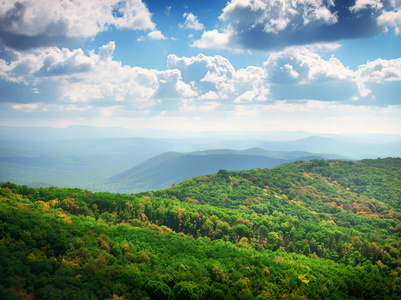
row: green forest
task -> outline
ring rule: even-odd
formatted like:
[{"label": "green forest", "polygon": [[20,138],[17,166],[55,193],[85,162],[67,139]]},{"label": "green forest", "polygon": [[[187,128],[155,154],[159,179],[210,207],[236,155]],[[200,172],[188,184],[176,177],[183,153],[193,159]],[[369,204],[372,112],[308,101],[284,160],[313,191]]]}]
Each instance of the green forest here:
[{"label": "green forest", "polygon": [[401,299],[401,158],[379,158],[356,161],[326,160],[299,161],[281,165],[271,169],[255,169],[243,171],[220,170],[217,174],[199,176],[176,184],[167,189],[133,194],[117,194],[68,188],[32,188],[7,182],[0,185],[0,299],[244,299]]}]

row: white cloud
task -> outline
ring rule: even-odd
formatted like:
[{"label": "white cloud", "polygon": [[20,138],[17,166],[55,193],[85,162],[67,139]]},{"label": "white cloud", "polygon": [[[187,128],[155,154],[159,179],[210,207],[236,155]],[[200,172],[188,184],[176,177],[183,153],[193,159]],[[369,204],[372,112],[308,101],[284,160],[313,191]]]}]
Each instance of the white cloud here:
[{"label": "white cloud", "polygon": [[197,82],[206,76],[208,72],[216,76],[220,77],[225,75],[227,78],[231,78],[235,70],[231,64],[227,59],[223,57],[218,55],[214,56],[207,56],[200,54],[195,57],[178,57],[174,54],[168,56],[167,61],[167,67],[170,69],[177,69],[181,71],[184,81],[189,82],[194,80]]},{"label": "white cloud", "polygon": [[333,56],[327,60],[323,59],[319,54],[313,51],[308,47],[292,47],[280,52],[272,53],[269,58],[264,64],[267,80],[271,83],[278,85],[284,85],[289,84],[298,86],[308,85],[317,92],[321,90],[320,83],[329,83],[342,82],[348,85],[354,85],[360,95],[353,95],[348,98],[353,99],[370,95],[375,98],[373,91],[366,86],[372,82],[380,83],[384,81],[401,81],[401,59],[386,60],[380,59],[359,66],[358,70],[354,71],[343,65],[338,59]]},{"label": "white cloud", "polygon": [[180,27],[183,28],[198,30],[200,30],[204,29],[204,25],[198,21],[197,16],[196,16],[192,13],[184,13],[183,16],[185,18],[185,22],[183,24],[179,24]]},{"label": "white cloud", "polygon": [[[6,43],[12,45],[19,45],[21,48],[33,46],[51,45],[56,43],[61,39],[94,37],[100,32],[108,30],[111,26],[118,29],[141,30],[151,30],[155,28],[155,24],[151,21],[151,15],[145,4],[140,0],[129,0],[79,1],[52,0],[50,5],[48,0],[23,0],[17,2],[13,0],[3,0],[0,12],[0,38]],[[18,38],[18,43],[14,40]],[[26,39],[26,45],[24,39]]]},{"label": "white cloud", "polygon": [[[94,66],[94,62],[93,58],[87,56],[83,53],[82,49],[70,50],[64,48],[60,49],[54,47],[37,50],[30,52],[31,53],[14,51],[14,54],[17,59],[9,62],[0,59],[0,73],[5,80],[13,82],[17,82],[26,84],[35,82],[40,77],[60,77],[73,75],[72,76],[91,71]],[[113,43],[110,43],[107,47],[113,47]],[[107,54],[104,52],[102,57]],[[111,51],[114,49],[109,49],[107,50]],[[108,51],[105,49],[102,51]]]},{"label": "white cloud", "polygon": [[233,42],[235,34],[231,28],[229,28],[223,32],[218,32],[218,30],[207,31],[203,32],[203,33],[200,39],[193,42],[192,46],[203,49],[213,48],[222,49],[226,49],[231,50],[235,52],[242,52],[243,50],[241,46],[237,45]]},{"label": "white cloud", "polygon": [[197,98],[200,100],[216,100],[220,98],[216,92],[214,91],[210,91],[208,92],[207,92],[199,97]]},{"label": "white cloud", "polygon": [[73,50],[53,48],[46,48],[35,50],[31,52],[23,52],[13,51],[17,59],[9,62],[0,59],[0,76],[6,80],[34,86],[41,82],[57,81],[60,88],[61,97],[57,100],[72,103],[91,103],[100,102],[106,105],[119,102],[127,104],[131,103],[141,107],[146,107],[154,105],[157,99],[191,97],[196,95],[189,84],[182,82],[180,71],[176,69],[163,71],[151,70],[145,68],[125,66],[112,58],[115,47],[114,42],[110,42],[99,48],[97,55],[93,50],[87,55],[80,49]]},{"label": "white cloud", "polygon": [[162,31],[156,30],[155,30],[151,32],[146,35],[150,38],[148,39],[155,40],[163,40],[168,39],[160,32]]},{"label": "white cloud", "polygon": [[[321,99],[322,89],[328,87],[333,91],[337,87],[344,89],[350,87],[348,94],[344,94],[343,101],[359,99],[371,95],[374,99],[374,90],[372,83],[401,80],[401,59],[387,60],[379,59],[360,66],[356,71],[351,70],[334,57],[324,59],[317,53],[306,47],[292,47],[280,52],[272,53],[262,67],[251,66],[236,70],[227,59],[221,56],[206,56],[202,54],[192,57],[180,57],[170,54],[167,59],[167,70],[152,70],[144,68],[127,66],[114,59],[115,43],[111,42],[85,54],[81,49],[70,50],[52,47],[20,52],[14,50],[11,61],[0,60],[0,75],[4,80],[24,84],[31,95],[32,91],[41,91],[41,95],[35,95],[36,99],[46,95],[48,86],[57,86],[58,98],[46,100],[53,105],[65,105],[63,109],[77,110],[92,107],[104,107],[98,110],[103,116],[120,113],[128,107],[134,107],[138,110],[163,108],[168,110],[176,107],[177,103],[185,103],[190,107],[200,107],[201,102],[203,111],[217,109],[216,103],[220,103],[219,110],[228,110],[238,105],[255,105],[262,102],[268,103],[277,99]],[[15,110],[36,112],[47,109],[57,110],[57,106],[46,106],[34,103],[30,104],[14,103]],[[280,96],[280,91],[289,90],[289,83],[292,90],[302,90],[302,86],[310,93],[306,96],[302,93],[295,98]],[[287,102],[286,109],[299,108]],[[331,97],[328,102],[338,99]]]},{"label": "white cloud", "polygon": [[274,83],[298,83],[303,84],[313,82],[336,80],[342,81],[355,79],[353,71],[346,67],[336,58],[332,56],[329,60],[324,60],[316,53],[305,47],[293,47],[283,51],[271,54],[269,58],[264,64],[268,79]]},{"label": "white cloud", "polygon": [[219,17],[222,26],[217,30],[205,31],[199,40],[194,41],[193,46],[204,49],[209,48],[227,49],[233,51],[257,50],[262,51],[279,50],[291,46],[333,42],[344,39],[375,36],[382,32],[385,26],[395,26],[397,32],[399,24],[399,4],[389,5],[389,1],[385,2],[378,0],[339,1],[329,0],[231,0],[227,4]]},{"label": "white cloud", "polygon": [[356,12],[367,9],[373,9],[378,10],[383,8],[383,4],[381,0],[356,0],[354,6],[350,7],[350,11]]},{"label": "white cloud", "polygon": [[[109,0],[112,7],[112,17],[108,24],[116,26],[117,29],[144,30],[152,29],[156,26],[151,20],[151,15],[145,4],[140,0],[127,0],[123,1],[119,0]],[[114,12],[116,9],[121,16],[116,16]],[[110,9],[107,6],[106,9]]]},{"label": "white cloud", "polygon": [[269,89],[263,87],[259,88],[255,87],[253,90],[249,90],[239,95],[234,101],[236,103],[250,103],[256,101],[254,100],[260,101],[264,101],[268,100],[269,93],[270,93]]},{"label": "white cloud", "polygon": [[305,47],[313,52],[333,52],[337,50],[341,47],[341,44],[332,42],[334,43],[320,43],[310,44]]},{"label": "white cloud", "polygon": [[159,84],[158,88],[155,93],[154,97],[159,98],[166,98],[164,99],[187,97],[193,97],[197,95],[192,89],[190,85],[185,83],[181,80],[181,72],[176,69],[173,70],[157,71],[157,73]]},{"label": "white cloud", "polygon": [[38,111],[38,109],[39,105],[36,103],[30,103],[26,104],[16,104],[12,105],[12,108],[16,110],[20,110],[22,111],[29,112]]},{"label": "white cloud", "polygon": [[358,67],[357,75],[359,79],[365,82],[376,82],[380,83],[384,81],[401,81],[401,58],[396,59],[388,60],[378,59]]},{"label": "white cloud", "polygon": [[305,25],[311,22],[316,22],[328,24],[332,24],[337,22],[337,15],[329,10],[335,4],[330,1],[312,0],[302,1],[288,1],[275,0],[271,1],[263,0],[256,1],[250,0],[231,0],[223,10],[222,15],[218,18],[225,22],[233,22],[243,23],[255,27],[259,25],[267,32],[277,33],[285,29],[290,23],[299,22]]},{"label": "white cloud", "polygon": [[111,60],[112,58],[112,56],[115,50],[115,43],[116,42],[112,41],[107,44],[100,47],[99,48],[99,55],[101,60]]},{"label": "white cloud", "polygon": [[383,26],[388,30],[387,26],[388,27],[394,27],[395,29],[395,33],[398,35],[400,33],[401,21],[401,7],[399,10],[393,11],[383,12],[378,18],[378,25]]},{"label": "white cloud", "polygon": [[[365,83],[361,80],[358,80],[356,83],[358,88],[359,94],[362,97],[366,97],[371,94],[372,94],[372,91],[366,87]],[[353,100],[358,100],[361,98],[355,96],[354,95]]]},{"label": "white cloud", "polygon": [[[202,54],[195,57],[182,57],[180,58],[175,55],[169,55],[167,64],[168,68],[180,70],[184,82],[193,82],[193,88],[198,91],[198,96],[200,100],[213,99],[238,99],[237,102],[246,98],[246,102],[253,101],[258,101],[265,100],[268,93],[268,87],[264,77],[263,69],[259,67],[249,67],[245,69],[240,69],[236,71],[229,61],[221,56],[206,56]],[[241,97],[242,94],[248,92],[246,97]]]}]

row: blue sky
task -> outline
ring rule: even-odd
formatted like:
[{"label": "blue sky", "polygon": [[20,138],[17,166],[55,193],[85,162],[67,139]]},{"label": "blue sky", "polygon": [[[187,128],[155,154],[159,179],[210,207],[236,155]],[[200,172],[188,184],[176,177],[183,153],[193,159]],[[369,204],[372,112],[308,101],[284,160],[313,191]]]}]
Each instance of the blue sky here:
[{"label": "blue sky", "polygon": [[0,125],[66,127],[71,125],[112,126],[197,131],[261,131],[300,130],[324,133],[361,132],[401,134],[401,0],[249,0],[215,1],[67,0],[4,0],[0,5]]}]

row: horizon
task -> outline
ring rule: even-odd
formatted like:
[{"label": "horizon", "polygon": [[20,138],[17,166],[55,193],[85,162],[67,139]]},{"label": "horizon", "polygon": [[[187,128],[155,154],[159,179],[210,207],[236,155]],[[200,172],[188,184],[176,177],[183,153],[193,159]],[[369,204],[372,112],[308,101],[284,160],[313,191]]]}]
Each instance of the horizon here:
[{"label": "horizon", "polygon": [[363,143],[367,143],[372,145],[387,144],[401,142],[401,134],[387,134],[371,132],[344,132],[340,133],[320,132],[313,132],[301,130],[293,131],[278,130],[274,131],[261,130],[257,131],[224,131],[220,130],[210,131],[175,130],[167,129],[143,128],[105,127],[101,127],[82,125],[73,125],[61,128],[57,127],[41,126],[34,127],[11,126],[0,125],[0,140],[7,141],[52,141],[71,140],[100,139],[122,139],[139,138],[170,141],[177,140],[191,140],[200,142],[206,139],[219,139],[222,141],[233,141],[238,140],[249,141],[253,140],[277,142],[286,142],[306,140],[312,138],[320,138],[323,144],[329,141]]},{"label": "horizon", "polygon": [[226,0],[195,2],[177,0],[167,3],[151,0],[124,0],[72,2],[65,6],[61,0],[54,0],[51,6],[43,0],[7,1],[0,5],[0,85],[2,92],[0,99],[0,125],[14,127],[38,127],[67,128],[75,125],[101,127],[143,128],[190,132],[264,132],[301,131],[328,134],[401,134],[401,52],[400,16],[401,4],[397,1],[372,1],[354,0],[344,5],[341,1],[310,0],[307,4],[303,1],[280,1]]}]

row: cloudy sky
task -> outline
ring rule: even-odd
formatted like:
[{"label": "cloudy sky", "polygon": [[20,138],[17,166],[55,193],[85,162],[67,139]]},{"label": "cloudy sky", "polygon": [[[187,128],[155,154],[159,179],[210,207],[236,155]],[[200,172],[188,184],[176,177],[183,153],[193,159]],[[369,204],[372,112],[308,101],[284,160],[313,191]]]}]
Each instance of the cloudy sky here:
[{"label": "cloudy sky", "polygon": [[325,133],[360,132],[401,133],[401,0],[230,0],[178,1],[162,0],[0,0],[0,125],[66,127],[72,125],[107,126],[119,126],[131,128],[155,128],[177,130],[210,131],[242,130],[256,131],[301,130]]}]

